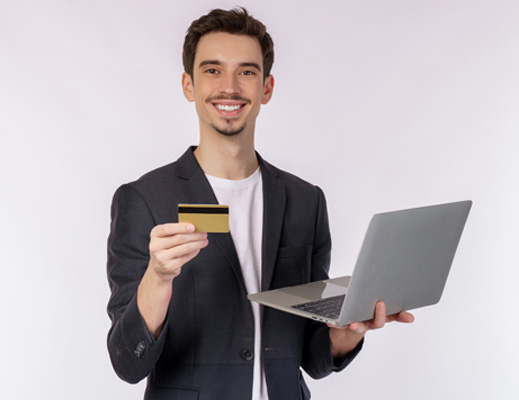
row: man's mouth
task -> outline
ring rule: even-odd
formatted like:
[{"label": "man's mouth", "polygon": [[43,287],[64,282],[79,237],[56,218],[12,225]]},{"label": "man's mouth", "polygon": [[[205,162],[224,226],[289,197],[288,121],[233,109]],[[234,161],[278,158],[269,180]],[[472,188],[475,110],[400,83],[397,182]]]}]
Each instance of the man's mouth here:
[{"label": "man's mouth", "polygon": [[243,105],[238,104],[234,105],[218,104],[214,104],[217,109],[221,111],[230,112],[236,111],[240,109]]},{"label": "man's mouth", "polygon": [[229,117],[234,117],[240,115],[241,111],[246,105],[251,103],[250,100],[237,95],[233,96],[217,96],[211,97],[206,100],[207,103],[211,103],[222,115]]}]

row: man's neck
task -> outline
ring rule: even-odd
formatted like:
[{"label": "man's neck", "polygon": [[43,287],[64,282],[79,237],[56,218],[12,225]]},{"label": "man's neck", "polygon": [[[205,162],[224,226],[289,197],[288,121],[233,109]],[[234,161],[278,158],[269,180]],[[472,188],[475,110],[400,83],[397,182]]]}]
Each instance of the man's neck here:
[{"label": "man's neck", "polygon": [[235,180],[244,179],[253,174],[258,167],[258,160],[252,143],[245,143],[241,140],[232,140],[236,138],[221,138],[225,140],[210,141],[201,139],[200,144],[194,152],[196,158],[204,173],[213,176],[221,178]]}]

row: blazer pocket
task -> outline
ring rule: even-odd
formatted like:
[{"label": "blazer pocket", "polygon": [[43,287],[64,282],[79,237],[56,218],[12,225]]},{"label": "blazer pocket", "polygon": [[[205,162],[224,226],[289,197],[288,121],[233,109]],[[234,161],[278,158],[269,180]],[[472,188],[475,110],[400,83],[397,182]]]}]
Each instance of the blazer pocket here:
[{"label": "blazer pocket", "polygon": [[279,248],[278,253],[278,259],[280,258],[291,257],[309,257],[311,256],[312,246],[310,245],[301,245],[303,246],[283,247]]},{"label": "blazer pocket", "polygon": [[273,289],[282,287],[296,285],[308,282],[311,268],[311,264],[312,246],[308,245],[303,246],[285,247],[279,248],[271,288]]}]

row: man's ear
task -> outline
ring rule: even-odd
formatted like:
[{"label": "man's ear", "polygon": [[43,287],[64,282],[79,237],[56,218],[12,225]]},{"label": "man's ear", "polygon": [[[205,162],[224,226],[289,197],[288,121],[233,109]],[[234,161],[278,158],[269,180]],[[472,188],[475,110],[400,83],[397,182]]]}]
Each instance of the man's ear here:
[{"label": "man's ear", "polygon": [[193,81],[191,76],[186,72],[185,71],[182,75],[182,87],[184,95],[189,102],[193,102],[195,98],[194,95],[193,86]]},{"label": "man's ear", "polygon": [[267,104],[270,100],[272,96],[274,87],[274,79],[272,75],[270,75],[265,78],[265,80],[263,94],[261,102],[261,104]]}]

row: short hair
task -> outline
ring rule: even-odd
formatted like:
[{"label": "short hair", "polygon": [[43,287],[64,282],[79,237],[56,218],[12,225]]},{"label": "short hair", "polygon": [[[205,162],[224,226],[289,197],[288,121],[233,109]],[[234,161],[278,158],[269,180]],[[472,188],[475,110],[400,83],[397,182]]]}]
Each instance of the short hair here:
[{"label": "short hair", "polygon": [[270,75],[271,70],[274,60],[274,55],[273,42],[263,23],[249,15],[245,8],[239,7],[228,11],[219,9],[214,9],[207,14],[192,22],[185,37],[182,56],[184,69],[186,73],[193,77],[194,65],[194,61],[198,43],[202,36],[212,32],[224,32],[234,34],[241,34],[257,38],[262,50],[263,60],[264,78]]}]

